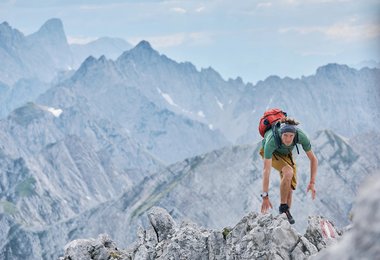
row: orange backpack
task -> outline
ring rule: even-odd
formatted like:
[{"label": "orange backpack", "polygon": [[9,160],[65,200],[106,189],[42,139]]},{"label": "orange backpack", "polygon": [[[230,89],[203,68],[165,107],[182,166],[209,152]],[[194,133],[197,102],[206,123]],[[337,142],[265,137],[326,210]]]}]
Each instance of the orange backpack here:
[{"label": "orange backpack", "polygon": [[261,136],[264,137],[266,131],[270,129],[274,124],[282,119],[287,117],[287,113],[277,108],[272,108],[265,111],[263,116],[261,117],[259,125],[259,131]]}]

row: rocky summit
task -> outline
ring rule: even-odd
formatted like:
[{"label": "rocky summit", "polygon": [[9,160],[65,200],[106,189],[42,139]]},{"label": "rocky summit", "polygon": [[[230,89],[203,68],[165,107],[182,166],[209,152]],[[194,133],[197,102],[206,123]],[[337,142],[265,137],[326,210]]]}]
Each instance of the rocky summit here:
[{"label": "rocky summit", "polygon": [[149,210],[148,215],[150,225],[147,229],[139,228],[138,237],[136,241],[126,249],[120,249],[108,235],[102,234],[96,239],[76,239],[65,246],[65,255],[59,260],[114,259],[122,260],[131,259],[306,259],[340,239],[342,233],[337,230],[331,222],[323,217],[317,216],[309,217],[309,224],[305,234],[301,235],[289,223],[285,215],[260,214],[252,212],[245,216],[232,228],[227,227],[222,230],[212,230],[203,228],[187,220],[178,224],[164,208],[154,207]]}]

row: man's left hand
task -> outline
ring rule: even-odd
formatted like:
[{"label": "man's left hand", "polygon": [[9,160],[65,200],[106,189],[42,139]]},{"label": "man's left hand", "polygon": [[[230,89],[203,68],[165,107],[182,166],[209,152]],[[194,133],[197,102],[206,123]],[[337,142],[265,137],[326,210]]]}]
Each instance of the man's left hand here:
[{"label": "man's left hand", "polygon": [[311,192],[313,201],[315,199],[316,195],[316,191],[314,185],[314,183],[310,182],[307,188],[307,194],[310,190]]}]

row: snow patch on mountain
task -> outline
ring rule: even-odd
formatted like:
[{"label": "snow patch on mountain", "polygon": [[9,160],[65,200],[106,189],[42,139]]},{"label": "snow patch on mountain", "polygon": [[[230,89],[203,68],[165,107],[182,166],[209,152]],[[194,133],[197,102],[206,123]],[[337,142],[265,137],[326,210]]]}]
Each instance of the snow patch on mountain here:
[{"label": "snow patch on mountain", "polygon": [[58,109],[51,107],[50,107],[39,105],[40,108],[51,113],[52,114],[56,117],[58,117],[62,114],[63,110],[58,108]]},{"label": "snow patch on mountain", "polygon": [[215,98],[216,100],[218,105],[222,111],[223,109],[224,111],[224,104],[221,102],[220,101],[216,96]]},{"label": "snow patch on mountain", "polygon": [[204,112],[200,110],[200,111],[197,112],[197,115],[200,117],[205,118],[205,116]]},{"label": "snow patch on mountain", "polygon": [[157,88],[158,91],[160,95],[162,95],[163,98],[171,105],[175,107],[179,107],[173,100],[169,94],[167,93],[162,92],[160,88]]}]

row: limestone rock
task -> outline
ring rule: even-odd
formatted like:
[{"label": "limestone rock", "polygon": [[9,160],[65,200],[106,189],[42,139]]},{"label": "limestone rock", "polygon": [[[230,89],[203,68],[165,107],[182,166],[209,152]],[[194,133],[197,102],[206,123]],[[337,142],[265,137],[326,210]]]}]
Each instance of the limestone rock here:
[{"label": "limestone rock", "polygon": [[253,212],[245,216],[232,228],[226,228],[221,231],[206,229],[201,227],[190,221],[183,221],[179,226],[164,208],[154,207],[149,210],[148,215],[150,225],[147,229],[139,228],[136,241],[125,250],[119,250],[108,236],[87,240],[76,240],[66,245],[64,260],[87,259],[116,259],[120,260],[133,259],[141,259],[145,260],[154,259],[213,259],[218,260],[227,259],[307,259],[340,238],[340,234],[331,222],[322,217],[317,216],[309,218],[309,226],[305,235],[300,235],[297,231],[288,221],[285,215],[258,214]]}]

